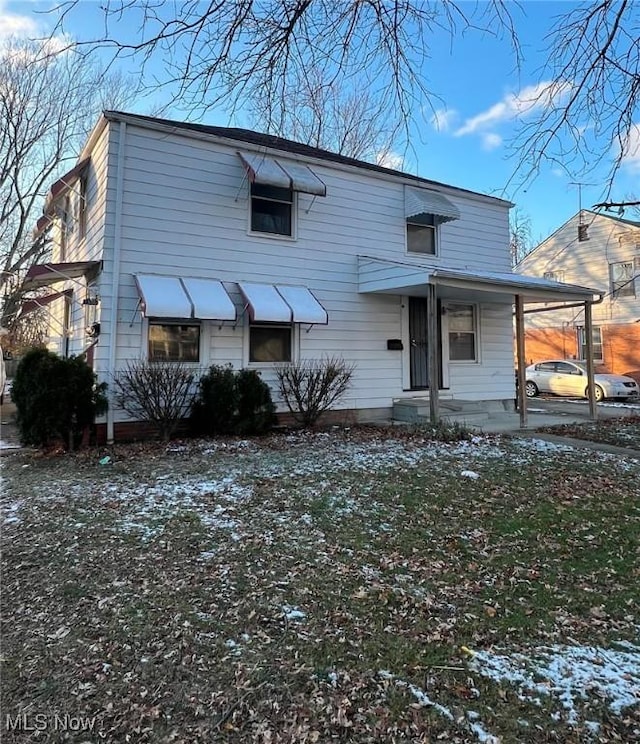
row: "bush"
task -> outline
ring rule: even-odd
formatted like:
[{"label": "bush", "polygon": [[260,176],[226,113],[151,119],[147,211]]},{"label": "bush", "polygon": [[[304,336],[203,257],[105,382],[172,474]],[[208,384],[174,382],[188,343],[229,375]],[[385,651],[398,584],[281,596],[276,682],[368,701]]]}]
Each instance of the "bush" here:
[{"label": "bush", "polygon": [[244,369],[237,373],[236,380],[236,387],[238,394],[237,413],[234,428],[236,434],[263,434],[273,426],[276,420],[275,413],[275,407],[273,403],[269,386],[263,381],[255,370],[248,370]]},{"label": "bush", "polygon": [[337,357],[326,357],[319,360],[308,360],[277,366],[276,372],[282,397],[296,421],[306,427],[313,426],[324,412],[328,410],[343,396],[350,386],[355,367],[346,363],[344,359]]},{"label": "bush", "polygon": [[231,366],[222,366],[214,365],[200,378],[198,395],[194,402],[192,413],[192,424],[197,434],[213,436],[232,433],[235,415],[238,405],[238,393],[235,374]]},{"label": "bush", "polygon": [[128,363],[126,367],[114,377],[115,397],[117,404],[135,419],[149,422],[155,426],[161,439],[167,441],[172,436],[181,420],[188,417],[193,403],[193,385],[195,378],[194,372],[181,363],[152,362],[141,360]]},{"label": "bush", "polygon": [[268,386],[255,370],[243,370],[236,372],[229,366],[225,367],[213,365],[200,381],[199,392],[193,407],[192,421],[196,432],[203,435],[214,436],[224,434],[262,434],[269,430],[275,422],[275,409]]},{"label": "bush", "polygon": [[45,349],[33,349],[24,356],[17,368],[12,390],[12,398],[16,406],[18,427],[22,443],[38,446],[45,446],[56,441],[61,442],[69,449],[74,449],[80,443],[83,433],[107,407],[105,383],[98,384],[94,372],[82,357],[63,358]]}]

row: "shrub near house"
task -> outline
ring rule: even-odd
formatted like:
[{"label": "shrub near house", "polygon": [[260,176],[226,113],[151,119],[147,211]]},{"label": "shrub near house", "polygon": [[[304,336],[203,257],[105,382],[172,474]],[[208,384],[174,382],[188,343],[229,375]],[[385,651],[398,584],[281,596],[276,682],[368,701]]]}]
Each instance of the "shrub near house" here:
[{"label": "shrub near house", "polygon": [[106,383],[97,384],[96,377],[92,370],[82,357],[62,358],[45,349],[34,349],[25,355],[18,366],[12,389],[12,398],[17,410],[17,423],[21,441],[25,444],[44,446],[54,443],[60,443],[70,449],[78,446],[86,429],[94,423],[95,417],[106,410]]}]

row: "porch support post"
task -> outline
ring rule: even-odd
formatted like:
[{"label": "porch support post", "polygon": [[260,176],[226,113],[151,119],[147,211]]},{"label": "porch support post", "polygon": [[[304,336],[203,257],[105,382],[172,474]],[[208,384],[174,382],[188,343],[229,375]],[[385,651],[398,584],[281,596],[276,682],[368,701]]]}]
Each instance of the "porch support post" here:
[{"label": "porch support post", "polygon": [[592,305],[591,301],[585,301],[585,326],[584,330],[585,336],[586,358],[587,366],[587,379],[589,395],[589,405],[590,417],[593,421],[597,419],[597,406],[595,396],[595,381],[594,377],[595,373],[593,358],[593,336],[592,313]]},{"label": "porch support post", "polygon": [[526,389],[526,376],[525,369],[526,365],[525,352],[524,306],[522,295],[515,295],[516,342],[517,366],[517,375],[518,385],[517,396],[520,424],[520,428],[526,428],[528,424],[528,419]]},{"label": "porch support post", "polygon": [[435,284],[427,283],[427,319],[428,341],[428,358],[427,362],[429,386],[429,396],[430,420],[432,424],[437,424],[439,420],[439,373],[438,356],[440,352],[440,345],[438,335],[437,298],[437,288]]}]

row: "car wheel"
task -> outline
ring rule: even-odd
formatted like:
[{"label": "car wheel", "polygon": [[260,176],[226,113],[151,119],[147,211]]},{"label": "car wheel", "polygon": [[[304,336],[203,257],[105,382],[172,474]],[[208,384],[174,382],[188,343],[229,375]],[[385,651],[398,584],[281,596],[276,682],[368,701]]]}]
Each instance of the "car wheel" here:
[{"label": "car wheel", "polygon": [[[605,397],[604,391],[602,387],[598,385],[595,385],[595,402],[601,402]],[[585,391],[585,396],[588,400],[589,396],[589,391],[588,387]]]},{"label": "car wheel", "polygon": [[531,381],[527,381],[525,387],[525,393],[528,398],[532,398],[537,396],[539,391],[537,385]]}]

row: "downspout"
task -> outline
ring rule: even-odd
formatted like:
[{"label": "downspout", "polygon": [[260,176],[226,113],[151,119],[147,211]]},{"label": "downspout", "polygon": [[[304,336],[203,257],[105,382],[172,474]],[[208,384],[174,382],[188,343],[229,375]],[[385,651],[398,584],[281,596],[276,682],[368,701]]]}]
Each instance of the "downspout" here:
[{"label": "downspout", "polygon": [[[111,305],[109,317],[109,351],[107,369],[107,376],[112,378],[115,373],[117,341],[118,304],[121,246],[123,189],[124,177],[124,158],[126,134],[126,123],[122,120],[119,124],[119,135],[116,177],[115,209],[112,270]],[[109,385],[109,406],[107,412],[107,443],[114,443],[114,401],[113,386]]]},{"label": "downspout", "polygon": [[595,373],[593,357],[593,335],[592,312],[592,303],[586,300],[584,308],[585,318],[585,343],[587,352],[586,356],[587,366],[588,396],[591,421],[597,419],[597,407],[595,397],[595,381],[594,377]]}]

